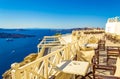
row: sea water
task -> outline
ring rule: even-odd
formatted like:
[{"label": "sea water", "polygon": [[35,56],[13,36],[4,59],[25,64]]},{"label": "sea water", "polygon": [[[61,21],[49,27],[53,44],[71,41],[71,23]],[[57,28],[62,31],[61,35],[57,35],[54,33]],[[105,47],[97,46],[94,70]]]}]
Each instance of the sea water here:
[{"label": "sea water", "polygon": [[13,29],[9,30],[11,29],[7,30],[9,29],[5,30],[6,29],[2,30],[4,29],[1,30],[0,28],[0,32],[9,33],[25,34],[31,35],[35,35],[35,37],[21,38],[13,38],[12,41],[7,41],[6,38],[0,38],[0,79],[2,79],[2,75],[6,70],[10,69],[11,64],[15,62],[19,62],[23,61],[24,57],[25,57],[31,53],[37,53],[37,45],[40,41],[41,38],[41,41],[44,36],[49,36],[57,34],[55,33],[60,33],[64,34],[67,33],[71,33],[71,30],[67,30],[51,29],[31,29],[19,30]]}]

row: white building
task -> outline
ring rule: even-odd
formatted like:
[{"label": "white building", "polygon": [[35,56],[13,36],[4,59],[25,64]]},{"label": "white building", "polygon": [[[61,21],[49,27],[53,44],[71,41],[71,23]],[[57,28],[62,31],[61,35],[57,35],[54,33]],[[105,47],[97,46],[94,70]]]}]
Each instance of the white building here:
[{"label": "white building", "polygon": [[111,33],[120,34],[120,18],[118,17],[114,17],[116,18],[109,18],[106,24],[106,26],[105,31],[109,33]]}]

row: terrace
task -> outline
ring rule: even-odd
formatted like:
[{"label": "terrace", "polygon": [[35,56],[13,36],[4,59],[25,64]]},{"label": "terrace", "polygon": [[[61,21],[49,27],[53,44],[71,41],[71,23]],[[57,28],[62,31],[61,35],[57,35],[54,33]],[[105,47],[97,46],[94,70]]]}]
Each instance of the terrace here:
[{"label": "terrace", "polygon": [[[8,78],[6,74],[6,76],[3,76],[3,79],[90,79],[120,79],[119,67],[120,65],[120,55],[120,51],[119,46],[115,46],[118,44],[115,44],[112,42],[108,40],[105,40],[104,31],[105,30],[88,30],[86,31],[73,31],[71,35],[71,40],[71,42],[67,42],[68,38],[69,40],[70,38],[66,37],[56,36],[44,37],[44,39],[38,45],[38,54],[39,56],[33,61],[22,66],[21,67],[19,63],[15,63],[11,65],[11,70]],[[45,50],[42,50],[44,48],[51,48],[55,50],[51,51],[51,49],[46,55],[41,55],[41,50],[43,54],[45,53]],[[108,70],[112,70],[113,71],[108,71]],[[114,52],[116,52],[116,53],[112,53]]]}]

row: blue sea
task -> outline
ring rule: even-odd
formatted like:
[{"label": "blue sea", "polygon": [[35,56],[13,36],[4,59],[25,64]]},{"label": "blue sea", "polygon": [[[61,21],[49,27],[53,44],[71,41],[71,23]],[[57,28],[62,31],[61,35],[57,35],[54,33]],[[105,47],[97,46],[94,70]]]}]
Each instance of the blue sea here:
[{"label": "blue sea", "polygon": [[40,41],[41,38],[41,41],[44,36],[49,36],[53,35],[57,33],[63,33],[61,34],[71,33],[71,30],[63,29],[21,29],[23,30],[15,29],[0,29],[0,34],[1,32],[8,33],[13,33],[22,34],[35,35],[35,37],[23,38],[14,38],[13,41],[7,41],[6,38],[0,38],[0,79],[2,79],[2,75],[6,70],[10,69],[11,64],[15,62],[19,62],[23,61],[24,57],[25,57],[31,53],[36,53],[37,51],[37,45]]}]

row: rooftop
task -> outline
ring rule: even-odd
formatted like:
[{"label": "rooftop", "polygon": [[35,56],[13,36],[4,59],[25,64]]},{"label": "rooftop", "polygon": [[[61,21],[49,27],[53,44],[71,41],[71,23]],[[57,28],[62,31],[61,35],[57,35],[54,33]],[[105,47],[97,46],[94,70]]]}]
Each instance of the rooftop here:
[{"label": "rooftop", "polygon": [[120,22],[120,17],[117,16],[113,18],[109,18],[108,21],[108,22],[112,23],[113,22]]}]

